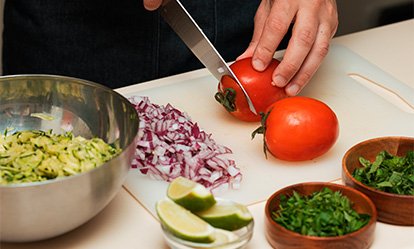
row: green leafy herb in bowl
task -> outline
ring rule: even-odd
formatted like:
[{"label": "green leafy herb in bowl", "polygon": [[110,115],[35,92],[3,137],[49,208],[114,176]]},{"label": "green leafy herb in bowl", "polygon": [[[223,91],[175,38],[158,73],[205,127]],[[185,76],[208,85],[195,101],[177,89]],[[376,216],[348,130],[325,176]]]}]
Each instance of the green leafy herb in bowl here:
[{"label": "green leafy herb in bowl", "polygon": [[363,167],[354,169],[352,175],[355,179],[366,185],[385,192],[406,195],[414,195],[414,150],[407,152],[405,156],[399,156],[393,155],[384,150],[383,149],[376,157],[375,161],[373,162],[361,156],[359,161]]},{"label": "green leafy herb in bowl", "polygon": [[352,207],[352,203],[347,197],[342,195],[340,191],[333,191],[325,186],[321,191],[317,191],[308,196],[301,196],[298,192],[294,191],[292,196],[281,195],[280,200],[279,209],[273,212],[273,219],[278,223],[288,229],[304,235],[315,236],[339,236],[356,231],[368,223],[370,219],[370,215],[357,213]]},{"label": "green leafy herb in bowl", "polygon": [[308,248],[329,249],[333,248],[352,249],[368,249],[373,242],[377,216],[376,208],[371,200],[366,196],[360,192],[352,188],[338,184],[323,182],[307,182],[288,186],[277,191],[267,199],[265,210],[265,236],[273,248],[284,249],[297,249]]},{"label": "green leafy herb in bowl", "polygon": [[351,147],[344,155],[342,161],[342,179],[344,184],[357,190],[368,196],[375,204],[378,214],[378,220],[390,224],[412,226],[414,225],[414,211],[413,178],[413,163],[414,137],[408,137],[391,136],[374,138],[362,141]]}]

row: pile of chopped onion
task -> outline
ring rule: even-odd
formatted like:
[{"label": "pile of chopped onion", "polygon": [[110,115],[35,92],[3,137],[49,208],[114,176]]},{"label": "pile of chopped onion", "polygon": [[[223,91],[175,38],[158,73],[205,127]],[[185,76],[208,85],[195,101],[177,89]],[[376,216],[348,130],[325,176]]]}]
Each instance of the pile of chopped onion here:
[{"label": "pile of chopped onion", "polygon": [[230,149],[224,146],[218,144],[211,138],[211,134],[206,133],[200,129],[197,123],[193,123],[188,115],[169,104],[162,106],[151,103],[148,97],[133,96],[129,99],[137,111],[140,119],[139,138],[136,149],[136,157],[132,163],[132,168],[140,169],[141,173],[146,174],[158,180],[164,180],[169,182],[179,176],[185,177],[201,184],[211,190],[226,188],[238,188],[242,177],[240,170],[236,166],[234,160],[231,160],[222,155],[233,153]]}]

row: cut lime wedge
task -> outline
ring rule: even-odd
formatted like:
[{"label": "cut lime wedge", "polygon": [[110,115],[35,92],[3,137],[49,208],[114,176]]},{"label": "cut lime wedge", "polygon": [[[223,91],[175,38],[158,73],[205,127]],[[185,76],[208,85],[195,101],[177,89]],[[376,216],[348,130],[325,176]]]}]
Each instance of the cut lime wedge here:
[{"label": "cut lime wedge", "polygon": [[253,218],[247,207],[241,204],[230,201],[224,200],[219,199],[215,205],[208,209],[200,212],[196,212],[196,215],[200,217],[214,227],[232,231],[239,229],[249,224],[253,219]]},{"label": "cut lime wedge", "polygon": [[182,239],[189,241],[205,243],[212,243],[215,239],[215,229],[210,225],[206,222],[195,215],[181,206],[168,199],[157,201],[156,210],[157,214],[160,219],[161,223],[175,236]]},{"label": "cut lime wedge", "polygon": [[210,191],[202,185],[188,179],[184,177],[178,177],[170,183],[167,192],[167,196],[175,202],[180,205],[189,210],[194,212],[199,211],[205,210],[213,206],[216,202],[214,197]]}]

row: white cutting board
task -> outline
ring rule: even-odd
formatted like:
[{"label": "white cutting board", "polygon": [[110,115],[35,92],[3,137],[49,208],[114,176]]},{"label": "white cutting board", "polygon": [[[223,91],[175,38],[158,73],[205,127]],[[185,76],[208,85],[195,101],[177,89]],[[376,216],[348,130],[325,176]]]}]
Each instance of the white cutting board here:
[{"label": "white cutting board", "polygon": [[[163,105],[170,103],[175,107],[188,113],[194,122],[198,123],[201,128],[212,135],[216,142],[231,148],[234,154],[230,155],[235,160],[243,175],[240,189],[223,191],[215,194],[218,196],[231,199],[247,205],[265,200],[278,189],[294,183],[313,181],[332,181],[341,178],[341,161],[344,154],[351,146],[363,140],[381,136],[409,136],[414,137],[414,89],[407,85],[397,80],[351,51],[344,47],[336,45],[332,47],[329,54],[313,79],[300,94],[321,100],[330,106],[338,116],[340,127],[340,135],[334,147],[324,155],[314,160],[296,163],[281,161],[270,156],[266,161],[262,149],[262,139],[260,135],[251,141],[251,132],[259,125],[239,121],[230,116],[213,98],[217,85],[217,80],[208,74],[195,78],[186,78],[182,81],[170,83],[163,81],[140,84],[131,88],[120,89],[120,93],[127,97],[135,95],[142,96],[148,96],[152,102]],[[140,174],[138,170],[131,169],[124,186],[145,207],[154,214],[154,207],[157,200],[165,197],[167,183],[155,180]],[[373,81],[361,84],[348,75],[357,74]]]}]

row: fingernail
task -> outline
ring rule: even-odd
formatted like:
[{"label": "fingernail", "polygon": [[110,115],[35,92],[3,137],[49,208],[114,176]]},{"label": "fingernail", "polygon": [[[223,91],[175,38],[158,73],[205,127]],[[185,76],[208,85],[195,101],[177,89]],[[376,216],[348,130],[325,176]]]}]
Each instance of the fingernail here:
[{"label": "fingernail", "polygon": [[257,59],[254,59],[252,63],[254,69],[255,69],[259,71],[263,71],[265,69],[265,65],[264,64],[261,60]]},{"label": "fingernail", "polygon": [[296,84],[293,84],[289,85],[286,89],[286,91],[289,96],[293,96],[297,95],[300,89],[300,87]]},{"label": "fingernail", "polygon": [[273,80],[273,85],[280,87],[284,87],[287,83],[285,78],[284,77],[280,75],[276,75]]}]

